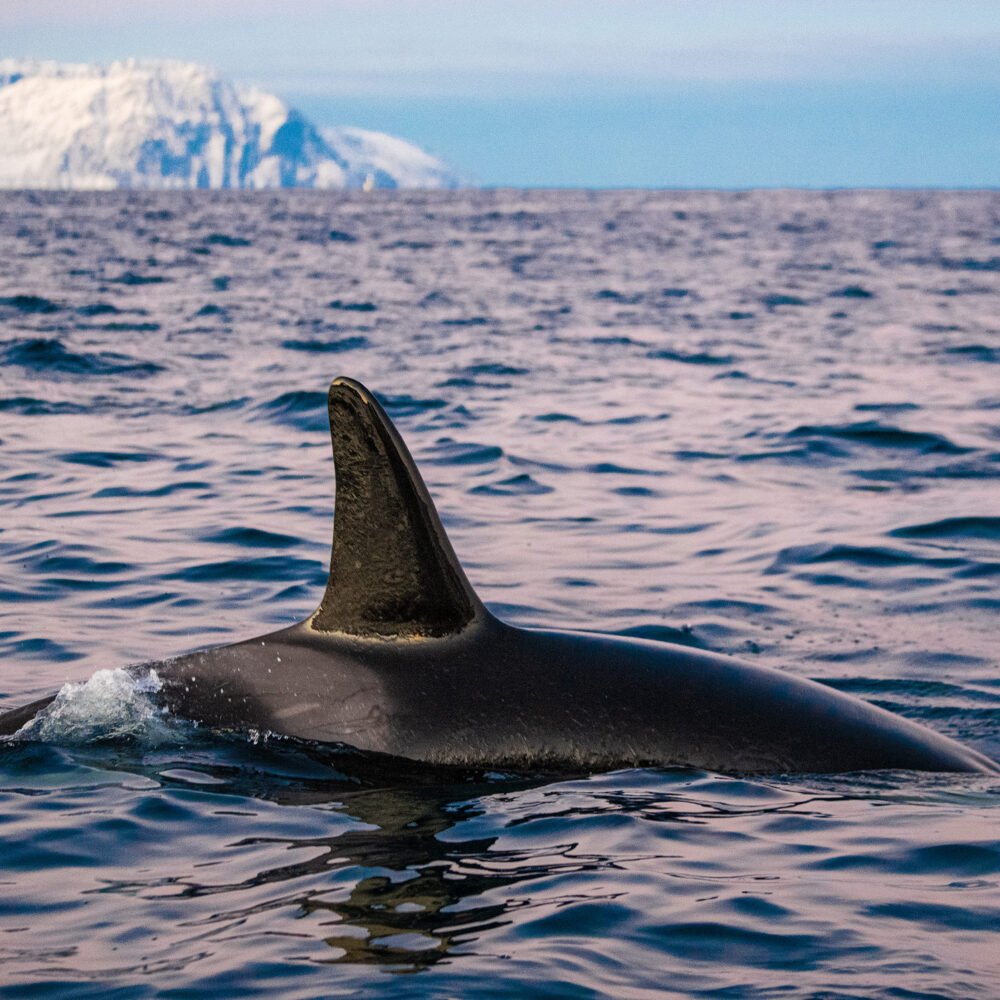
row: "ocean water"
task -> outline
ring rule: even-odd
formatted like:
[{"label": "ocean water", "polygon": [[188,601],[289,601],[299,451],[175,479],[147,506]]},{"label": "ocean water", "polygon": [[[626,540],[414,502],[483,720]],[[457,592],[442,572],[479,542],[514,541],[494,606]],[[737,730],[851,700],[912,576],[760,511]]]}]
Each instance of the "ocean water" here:
[{"label": "ocean water", "polygon": [[942,731],[997,759],[1000,744],[1000,192],[506,192],[441,194],[0,194],[0,708],[12,707],[71,683],[64,713],[0,748],[0,993],[5,996],[821,997],[1000,997],[1000,784],[995,777],[891,773],[734,777],[666,768],[548,779],[512,774],[443,775],[415,765],[376,770],[349,752],[250,733],[218,734],[166,716],[115,668],[273,630],[313,611],[326,577],[333,489],[324,389],[339,373],[361,379],[379,394],[417,459],[471,580],[494,611],[516,624],[588,628],[684,643],[813,677]]}]

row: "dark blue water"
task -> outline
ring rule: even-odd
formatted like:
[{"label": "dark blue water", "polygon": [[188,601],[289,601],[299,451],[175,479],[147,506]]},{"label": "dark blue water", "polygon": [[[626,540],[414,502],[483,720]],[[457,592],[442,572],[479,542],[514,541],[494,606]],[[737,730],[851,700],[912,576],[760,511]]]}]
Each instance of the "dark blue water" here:
[{"label": "dark blue water", "polygon": [[[0,195],[0,706],[14,706],[101,671],[266,631],[309,614],[325,580],[333,498],[324,388],[335,374],[356,376],[378,391],[420,464],[472,581],[493,609],[516,624],[595,628],[739,655],[836,685],[1000,758],[1000,195],[993,193],[461,193],[442,194]],[[428,996],[997,997],[1000,992],[1000,788],[995,778],[889,774],[741,779],[687,771],[631,771],[546,782],[532,776],[377,769],[349,753],[251,734],[221,736],[166,717],[116,673],[72,689],[78,712],[0,750],[0,991],[9,996]]]}]

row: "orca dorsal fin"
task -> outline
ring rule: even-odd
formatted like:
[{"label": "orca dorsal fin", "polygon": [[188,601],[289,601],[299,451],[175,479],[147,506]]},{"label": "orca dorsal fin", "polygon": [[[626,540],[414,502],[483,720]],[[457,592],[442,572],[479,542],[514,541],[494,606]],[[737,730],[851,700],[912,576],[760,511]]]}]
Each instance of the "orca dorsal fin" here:
[{"label": "orca dorsal fin", "polygon": [[402,439],[377,400],[362,384],[347,378],[337,378],[329,389],[328,402],[336,481],[333,542],[329,580],[323,600],[309,622],[316,630],[374,637],[433,637],[457,632],[487,612],[472,589],[446,535],[428,491]]}]

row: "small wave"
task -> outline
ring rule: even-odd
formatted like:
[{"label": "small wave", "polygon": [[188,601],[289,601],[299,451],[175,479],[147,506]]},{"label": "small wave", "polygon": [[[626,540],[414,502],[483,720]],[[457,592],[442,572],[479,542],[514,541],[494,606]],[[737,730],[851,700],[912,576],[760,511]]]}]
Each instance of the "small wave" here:
[{"label": "small wave", "polygon": [[408,240],[398,240],[382,245],[382,249],[389,250],[405,249],[409,250],[422,251],[434,249],[435,244],[426,241]]},{"label": "small wave", "polygon": [[[117,321],[113,321],[99,326],[96,328],[110,332],[129,332],[148,333],[160,331],[161,327],[160,323],[150,322],[141,322],[133,323]],[[90,324],[87,328],[93,328]]]},{"label": "small wave", "polygon": [[448,327],[472,327],[488,325],[490,321],[487,317],[479,315],[474,316],[445,319],[440,321],[441,326]]},{"label": "small wave", "polygon": [[377,393],[378,399],[389,414],[394,417],[409,416],[447,407],[447,402],[439,398],[418,398],[405,394],[393,396]]},{"label": "small wave", "polygon": [[240,408],[247,404],[249,397],[239,397],[201,405],[189,403],[185,403],[176,409],[179,414],[185,416],[192,416]]},{"label": "small wave", "polygon": [[703,365],[721,365],[732,364],[736,358],[731,354],[717,355],[705,351],[695,352],[688,352],[673,350],[662,349],[648,352],[647,357],[652,359],[673,361],[688,364]]},{"label": "small wave", "polygon": [[298,558],[284,553],[284,555],[214,561],[197,564],[163,575],[160,580],[182,580],[188,582],[210,583],[232,581],[246,584],[252,581],[275,582],[293,582],[308,581],[317,587],[322,587],[326,582],[327,574],[325,564],[313,559]]},{"label": "small wave", "polygon": [[995,931],[997,914],[993,906],[970,907],[966,904],[962,906],[930,903],[923,899],[920,903],[905,902],[873,903],[865,907],[864,913],[881,923],[903,921],[936,932],[944,931],[973,932],[984,932],[992,935]]},{"label": "small wave", "polygon": [[377,310],[376,304],[369,301],[361,301],[355,302],[338,299],[334,299],[329,304],[329,308],[343,311],[364,312],[373,312]]},{"label": "small wave", "polygon": [[369,343],[368,339],[362,336],[351,336],[344,338],[328,341],[314,340],[286,340],[282,342],[282,347],[286,349],[314,353],[340,353],[368,347]]},{"label": "small wave", "polygon": [[200,540],[204,542],[253,548],[288,548],[299,544],[300,540],[292,536],[248,527],[234,527],[200,535]]},{"label": "small wave", "polygon": [[990,363],[1000,363],[1000,349],[982,344],[970,344],[945,348],[943,353],[966,360]]},{"label": "small wave", "polygon": [[424,308],[435,306],[451,306],[455,305],[454,300],[445,292],[439,289],[436,289],[426,294],[418,303],[419,307]]},{"label": "small wave", "polygon": [[901,402],[897,403],[859,403],[854,406],[854,410],[858,412],[888,412],[892,413],[908,411],[915,411],[922,408],[917,404],[910,402]]},{"label": "small wave", "polygon": [[[888,546],[869,546],[818,543],[809,545],[795,546],[782,549],[765,573],[782,573],[793,567],[820,565],[831,563],[839,563],[866,569],[886,569],[916,567],[920,566],[951,569],[965,565],[967,560],[955,557],[931,557]],[[846,578],[838,577],[834,580],[825,576],[813,578],[815,582],[851,584]],[[910,580],[909,585],[913,585],[914,581]]]},{"label": "small wave", "polygon": [[102,302],[98,302],[78,307],[75,312],[80,316],[90,317],[102,315],[114,315],[119,314],[123,311],[109,303]]},{"label": "small wave", "polygon": [[899,467],[862,469],[851,470],[851,474],[857,478],[876,483],[903,483],[922,480],[971,480],[992,479],[1000,477],[1000,452],[986,455],[966,461],[959,461],[920,470]]},{"label": "small wave", "polygon": [[643,342],[625,335],[601,335],[590,338],[592,344],[603,346],[645,346]]},{"label": "small wave", "polygon": [[268,418],[284,424],[290,425],[304,431],[316,431],[325,430],[328,426],[327,403],[327,393],[313,391],[295,390],[284,393],[272,400],[261,405],[258,409],[266,414]]},{"label": "small wave", "polygon": [[[933,699],[939,703],[948,702],[953,706],[967,707],[971,705],[984,704],[992,708],[997,697],[992,693],[961,685],[936,680],[905,678],[850,676],[829,679],[824,682],[835,689],[865,697],[885,699],[890,696],[899,704],[912,704]],[[962,665],[987,665],[981,659],[965,657],[941,652],[927,653],[911,658],[911,662],[925,662],[929,668]]]},{"label": "small wave", "polygon": [[234,247],[247,247],[251,246],[251,241],[241,237],[236,237],[221,233],[214,232],[208,235],[204,241],[207,244],[215,246]]},{"label": "small wave", "polygon": [[560,412],[550,412],[535,416],[535,420],[540,422],[551,423],[561,422],[580,423],[584,422],[579,417]]},{"label": "small wave", "polygon": [[981,272],[995,272],[1000,271],[1000,257],[994,257],[983,259],[970,257],[960,258],[952,258],[944,257],[938,262],[942,268],[950,270],[965,270]]},{"label": "small wave", "polygon": [[530,374],[529,369],[498,363],[481,363],[468,366],[462,370],[464,374],[472,377],[481,376],[514,377]]},{"label": "small wave", "polygon": [[842,870],[914,874],[926,879],[932,876],[955,878],[996,874],[1000,869],[1000,846],[989,843],[942,843],[928,846],[905,847],[894,850],[855,854],[844,854],[806,864],[806,867],[827,871]]},{"label": "small wave", "polygon": [[793,220],[780,223],[777,227],[777,231],[781,232],[800,235],[824,232],[829,228],[829,223],[825,218],[808,219],[796,216]]},{"label": "small wave", "polygon": [[538,495],[553,492],[553,488],[539,482],[527,474],[522,474],[491,484],[484,484],[473,488],[470,492],[483,495],[499,495],[503,496],[520,495]]},{"label": "small wave", "polygon": [[0,297],[0,305],[12,308],[25,313],[49,314],[58,311],[60,307],[50,300],[40,296],[29,294],[18,294],[10,297]]},{"label": "small wave", "polygon": [[657,470],[624,466],[613,462],[601,462],[588,465],[585,467],[587,472],[600,475],[652,476],[658,475]]},{"label": "small wave", "polygon": [[594,294],[594,299],[600,301],[609,301],[622,304],[634,305],[639,304],[642,300],[642,295],[638,293],[628,294],[612,289],[603,289]]},{"label": "small wave", "polygon": [[893,530],[889,534],[895,537],[910,538],[941,538],[945,539],[968,538],[996,540],[1000,541],[1000,517],[982,516],[963,516],[944,519],[937,521],[901,527]]},{"label": "small wave", "polygon": [[673,627],[662,625],[640,625],[619,630],[614,633],[621,636],[686,646],[702,649],[709,649],[708,644],[696,632],[692,626],[686,625],[679,627]]},{"label": "small wave", "polygon": [[801,307],[807,305],[806,301],[797,296],[787,294],[773,293],[761,297],[760,302],[769,309],[773,309],[782,306],[790,306]]},{"label": "small wave", "polygon": [[738,968],[766,967],[775,962],[774,955],[780,955],[782,964],[792,968],[813,968],[828,964],[833,956],[846,949],[846,932],[824,934],[783,930],[766,930],[713,920],[676,922],[659,927],[647,929],[645,933],[655,939],[664,953],[706,963],[717,961],[720,955],[725,955],[727,962]]},{"label": "small wave", "polygon": [[671,418],[671,412],[665,412],[641,413],[607,419],[606,423],[611,426],[629,426],[644,423],[657,423]]},{"label": "small wave", "polygon": [[[212,496],[213,492],[211,484],[203,481],[180,481],[146,489],[139,489],[122,485],[100,488],[91,495],[96,499],[119,497],[130,497],[159,498],[171,496],[177,493],[195,491],[201,492],[206,496]],[[94,464],[91,462],[84,462],[80,464]]]},{"label": "small wave", "polygon": [[331,242],[354,243],[358,241],[358,237],[346,231],[331,229],[328,234],[328,238]]},{"label": "small wave", "polygon": [[156,745],[170,738],[169,719],[154,697],[163,685],[154,670],[138,673],[126,668],[99,670],[86,682],[65,684],[51,703],[17,731],[13,739],[64,744],[81,744],[104,740],[132,739]]},{"label": "small wave", "polygon": [[858,299],[870,299],[874,297],[874,293],[860,285],[849,285],[830,293],[831,297],[849,298]]},{"label": "small wave", "polygon": [[128,286],[136,286],[165,283],[171,280],[165,277],[154,275],[143,275],[133,271],[127,271],[115,278],[109,279],[112,282]]},{"label": "small wave", "polygon": [[9,412],[27,416],[71,414],[78,414],[88,412],[88,408],[80,405],[62,401],[51,401],[39,399],[32,397],[19,396],[6,399],[0,399],[0,412]]},{"label": "small wave", "polygon": [[[44,663],[63,663],[80,659],[85,655],[51,639],[35,637],[20,639],[18,632],[0,634],[2,641],[0,648],[4,654],[8,654],[19,659],[32,659]],[[23,595],[14,595],[3,593],[2,598],[7,604],[20,599]]]},{"label": "small wave", "polygon": [[135,452],[88,451],[84,452],[76,452],[64,453],[59,456],[60,460],[66,463],[90,466],[98,468],[112,468],[123,462],[134,463],[143,463],[157,459],[157,455],[144,452]]},{"label": "small wave", "polygon": [[851,442],[877,448],[913,450],[925,454],[933,453],[958,455],[968,453],[970,449],[957,445],[944,436],[929,432],[915,432],[873,421],[866,421],[857,423],[833,425],[803,425],[795,428],[785,436],[794,439],[807,437],[816,438],[829,438]]},{"label": "small wave", "polygon": [[69,351],[58,339],[44,338],[33,338],[9,341],[3,344],[2,358],[5,363],[19,366],[34,372],[86,376],[132,375],[144,377],[163,371],[163,367],[153,362],[141,362],[128,356],[112,352],[102,352],[95,354]]},{"label": "small wave", "polygon": [[45,554],[40,558],[32,562],[33,569],[40,573],[64,573],[86,578],[121,574],[133,568],[127,563],[95,559],[78,551],[67,548],[52,554]]},{"label": "small wave", "polygon": [[431,460],[434,464],[451,465],[469,465],[490,464],[501,460],[504,456],[503,450],[498,446],[459,442],[448,439],[444,439],[436,444],[433,450]]},{"label": "small wave", "polygon": [[778,448],[769,449],[764,451],[744,453],[736,455],[736,461],[742,462],[775,461],[812,464],[820,459],[843,458],[846,452],[829,441],[817,440],[811,440],[798,447]]},{"label": "small wave", "polygon": [[657,497],[663,495],[658,491],[650,488],[637,486],[623,486],[614,488],[611,492],[617,495],[629,497]]}]

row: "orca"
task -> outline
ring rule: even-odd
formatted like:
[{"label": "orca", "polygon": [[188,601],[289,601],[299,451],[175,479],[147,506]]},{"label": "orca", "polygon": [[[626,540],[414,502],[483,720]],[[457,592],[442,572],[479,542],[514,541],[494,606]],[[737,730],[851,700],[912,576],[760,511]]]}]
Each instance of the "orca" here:
[{"label": "orca", "polygon": [[[436,765],[581,772],[636,766],[686,766],[726,773],[846,772],[875,769],[1000,773],[994,761],[932,730],[822,684],[786,672],[672,644],[596,633],[513,627],[497,618],[481,602],[462,569],[411,455],[375,396],[354,379],[337,378],[328,396],[336,484],[332,555],[328,583],[318,609],[302,622],[269,634],[132,669],[156,669],[163,705],[177,715],[217,728],[268,732]],[[12,734],[53,700],[48,698],[0,717],[0,733]]]}]

